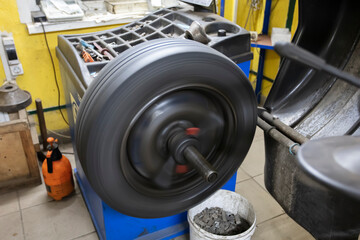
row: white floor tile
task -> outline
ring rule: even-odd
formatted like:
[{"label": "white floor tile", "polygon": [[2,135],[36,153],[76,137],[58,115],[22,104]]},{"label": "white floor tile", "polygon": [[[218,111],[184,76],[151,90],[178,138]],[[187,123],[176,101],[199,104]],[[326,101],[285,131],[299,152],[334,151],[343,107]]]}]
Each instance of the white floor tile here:
[{"label": "white floor tile", "polygon": [[65,154],[68,153],[74,153],[73,146],[71,142],[70,143],[62,144],[59,145],[59,148],[61,152]]},{"label": "white floor tile", "polygon": [[50,239],[55,240],[67,240],[82,236],[92,232],[95,230],[86,207],[80,195],[74,195],[59,201],[53,201],[29,208],[23,210],[23,221],[26,240],[46,240]]},{"label": "white floor tile", "polygon": [[24,238],[22,228],[21,216],[19,211],[0,217],[0,236],[1,240],[23,240]]},{"label": "white floor tile", "polygon": [[255,210],[257,221],[258,224],[272,218],[280,215],[284,213],[283,209],[280,206],[269,194],[252,179],[250,179],[245,181],[241,182],[236,185],[236,189],[235,191],[247,199],[253,206]]},{"label": "white floor tile", "polygon": [[179,236],[172,239],[170,240],[189,240],[190,238],[189,234],[185,234],[180,236]]},{"label": "white floor tile", "polygon": [[237,172],[237,178],[236,183],[252,178],[242,169],[240,167]]},{"label": "white floor tile", "polygon": [[73,239],[74,240],[99,240],[99,238],[96,232],[92,232],[94,233],[87,234],[83,236]]},{"label": "white floor tile", "polygon": [[75,190],[75,194],[81,194],[81,193],[78,183],[74,174],[74,170],[73,172],[74,186]]},{"label": "white floor tile", "polygon": [[259,175],[264,173],[265,157],[265,151],[264,140],[260,140],[256,141],[253,141],[253,142],[249,151],[244,161],[241,166],[242,169],[248,174],[252,177]]},{"label": "white floor tile", "polygon": [[38,205],[44,203],[48,202],[53,201],[53,199],[47,195],[47,192],[44,183],[40,185],[35,187],[29,187],[18,191],[19,193],[20,206],[22,210],[23,209]]},{"label": "white floor tile", "polygon": [[19,211],[19,206],[18,199],[16,191],[8,193],[1,195],[0,196],[0,216],[1,216],[18,211]]},{"label": "white floor tile", "polygon": [[254,142],[259,141],[263,141],[264,139],[264,132],[260,127],[256,127],[256,131],[255,134],[253,142],[254,140]]},{"label": "white floor tile", "polygon": [[304,229],[289,217],[285,214],[265,222],[258,225],[252,238],[252,240],[264,240],[262,239],[271,240],[277,240],[281,239],[294,240],[313,240],[314,238]]},{"label": "white floor tile", "polygon": [[253,178],[261,187],[267,191],[266,187],[265,186],[264,178],[264,174],[260,174],[262,175],[259,175]]}]

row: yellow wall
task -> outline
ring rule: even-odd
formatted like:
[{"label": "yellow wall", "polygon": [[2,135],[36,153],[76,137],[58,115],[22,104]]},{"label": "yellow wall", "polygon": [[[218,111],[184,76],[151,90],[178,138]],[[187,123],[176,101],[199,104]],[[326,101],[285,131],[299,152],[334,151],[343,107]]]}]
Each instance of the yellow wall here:
[{"label": "yellow wall", "polygon": [[[281,0],[272,0],[270,19],[269,24],[268,34],[271,34],[272,28],[275,27],[279,27],[284,28],[286,25],[289,3],[289,1]],[[267,50],[266,52],[264,68],[264,75],[272,79],[275,79],[280,63],[280,58],[273,50]],[[246,28],[248,30],[255,31],[260,34],[262,32],[265,6],[266,0],[262,0],[260,4],[260,8],[252,14],[247,23]],[[250,3],[249,5],[250,0],[238,0],[237,24],[245,28],[245,26],[248,15]],[[225,0],[225,18],[232,20],[233,18],[233,10],[234,0]],[[257,48],[251,48],[251,50],[254,54],[254,58],[251,62],[251,70],[258,72],[259,51],[261,51]],[[294,35],[298,21],[298,5],[296,1],[293,22],[291,30],[292,36]],[[262,89],[262,95],[267,96],[270,90],[272,85],[269,81],[263,80]],[[256,76],[252,74],[250,75],[250,79],[255,89]]]},{"label": "yellow wall", "polygon": [[[57,106],[57,93],[50,57],[47,50],[43,34],[29,35],[25,24],[20,23],[19,14],[17,8],[16,0],[0,0],[0,27],[0,31],[12,32],[14,37],[15,44],[20,62],[21,62],[24,70],[24,75],[20,76],[16,79],[19,87],[30,92],[34,102],[26,109],[29,110],[35,109],[34,99],[39,98],[42,100],[44,108]],[[58,63],[55,52],[55,48],[57,45],[57,35],[62,34],[70,34],[92,32],[108,29],[116,27],[114,26],[108,26],[106,27],[90,28],[86,29],[48,33],[47,36],[55,64],[56,71],[61,93],[61,104],[65,104],[62,92],[63,92]],[[58,111],[47,112],[45,116],[48,129],[57,130],[67,128]],[[2,63],[0,63],[0,86],[5,78],[5,74],[3,68]],[[66,117],[66,111],[63,111]]]}]

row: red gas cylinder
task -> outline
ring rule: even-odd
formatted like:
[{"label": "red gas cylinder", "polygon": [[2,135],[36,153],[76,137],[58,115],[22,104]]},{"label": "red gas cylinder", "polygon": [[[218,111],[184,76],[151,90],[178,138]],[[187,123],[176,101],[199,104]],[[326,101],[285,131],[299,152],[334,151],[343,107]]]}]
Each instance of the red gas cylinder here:
[{"label": "red gas cylinder", "polygon": [[72,169],[71,165],[69,161],[60,151],[58,147],[58,143],[57,139],[50,137],[47,140],[49,144],[47,154],[45,159],[42,165],[42,171],[47,192],[49,196],[56,200],[60,200],[64,197],[70,195],[74,190],[74,182],[72,174]]}]

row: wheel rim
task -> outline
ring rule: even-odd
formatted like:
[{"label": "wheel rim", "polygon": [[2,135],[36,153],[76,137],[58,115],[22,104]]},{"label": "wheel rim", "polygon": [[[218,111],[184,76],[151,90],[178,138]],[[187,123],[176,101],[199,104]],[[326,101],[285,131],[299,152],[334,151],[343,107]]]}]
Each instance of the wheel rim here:
[{"label": "wheel rim", "polygon": [[230,149],[230,144],[234,139],[234,133],[236,129],[235,113],[232,106],[226,97],[215,89],[209,86],[192,85],[175,88],[156,96],[137,113],[126,132],[121,149],[121,162],[123,173],[127,181],[134,189],[142,194],[150,196],[174,197],[178,195],[182,195],[189,191],[202,185],[203,192],[212,186],[209,184],[204,188],[205,183],[197,172],[188,165],[189,171],[185,173],[176,173],[176,168],[179,164],[174,159],[166,147],[167,135],[175,127],[195,127],[201,130],[197,137],[200,144],[199,149],[208,162],[218,169],[229,167],[234,163],[224,161],[226,154]]}]

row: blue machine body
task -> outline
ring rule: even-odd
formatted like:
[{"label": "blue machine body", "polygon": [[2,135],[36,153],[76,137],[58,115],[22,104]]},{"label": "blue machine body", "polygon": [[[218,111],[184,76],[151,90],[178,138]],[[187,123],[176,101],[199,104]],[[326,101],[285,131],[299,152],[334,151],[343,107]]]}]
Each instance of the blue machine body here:
[{"label": "blue machine body", "polygon": [[[109,240],[118,239],[135,239],[139,240],[143,239],[149,240],[154,239],[171,239],[184,234],[188,233],[187,212],[184,212],[176,215],[163,218],[147,219],[137,218],[125,215],[114,210],[101,200],[91,187],[78,161],[77,163],[77,168],[75,172],[75,175],[80,187],[83,196],[100,239],[105,239]],[[236,182],[236,173],[223,187],[223,189],[234,191]]]}]

